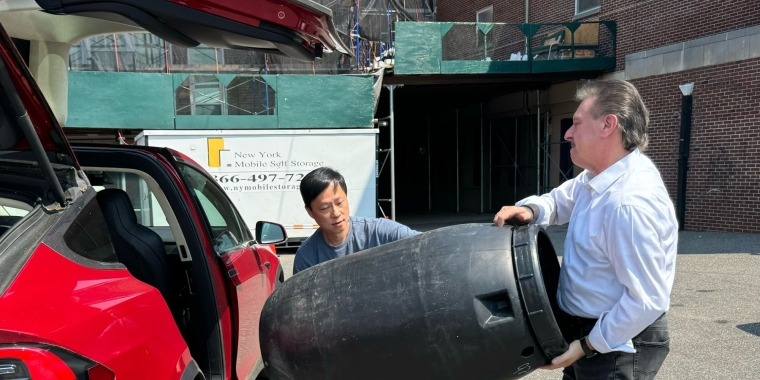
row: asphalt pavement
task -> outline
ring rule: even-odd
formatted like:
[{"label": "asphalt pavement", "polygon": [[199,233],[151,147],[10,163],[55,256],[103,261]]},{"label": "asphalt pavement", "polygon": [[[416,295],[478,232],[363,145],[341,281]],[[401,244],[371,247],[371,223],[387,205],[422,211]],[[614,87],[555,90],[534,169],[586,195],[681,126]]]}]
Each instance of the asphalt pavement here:
[{"label": "asphalt pavement", "polygon": [[[679,234],[679,253],[676,266],[676,275],[668,317],[671,341],[671,351],[656,379],[760,379],[760,234],[684,231]],[[562,378],[561,370],[548,371],[538,370],[523,378],[530,380],[558,380]],[[566,228],[554,226],[547,230],[560,257]],[[287,279],[292,273],[294,250],[281,250],[280,257]]]}]

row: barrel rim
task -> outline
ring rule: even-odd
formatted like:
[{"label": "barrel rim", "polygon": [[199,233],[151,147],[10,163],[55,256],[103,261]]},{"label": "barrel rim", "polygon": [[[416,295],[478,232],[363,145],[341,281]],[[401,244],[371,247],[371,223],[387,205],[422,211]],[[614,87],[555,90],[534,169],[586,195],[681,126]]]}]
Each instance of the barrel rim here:
[{"label": "barrel rim", "polygon": [[529,323],[535,337],[542,349],[546,357],[550,360],[566,352],[568,347],[554,313],[551,302],[547,293],[539,260],[538,239],[539,234],[547,234],[539,225],[527,225],[513,228],[513,256],[516,280],[520,289],[520,294]]}]

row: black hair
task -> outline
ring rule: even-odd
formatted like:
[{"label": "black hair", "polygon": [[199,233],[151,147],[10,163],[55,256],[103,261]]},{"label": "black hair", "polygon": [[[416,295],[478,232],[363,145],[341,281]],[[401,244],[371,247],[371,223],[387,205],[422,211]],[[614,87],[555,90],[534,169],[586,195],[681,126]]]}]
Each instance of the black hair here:
[{"label": "black hair", "polygon": [[347,188],[344,177],[338,172],[328,167],[321,167],[312,171],[302,178],[300,185],[300,191],[306,208],[310,208],[312,201],[331,185],[336,186],[340,185],[340,186],[347,195]]}]

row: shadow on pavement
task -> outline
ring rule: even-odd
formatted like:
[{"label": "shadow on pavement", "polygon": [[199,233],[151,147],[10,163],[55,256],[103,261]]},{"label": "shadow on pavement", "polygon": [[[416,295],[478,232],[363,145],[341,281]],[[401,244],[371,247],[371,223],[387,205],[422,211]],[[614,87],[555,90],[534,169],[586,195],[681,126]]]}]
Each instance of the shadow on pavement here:
[{"label": "shadow on pavement", "polygon": [[750,324],[736,325],[738,326],[735,326],[741,330],[756,336],[760,336],[760,323],[748,323]]}]

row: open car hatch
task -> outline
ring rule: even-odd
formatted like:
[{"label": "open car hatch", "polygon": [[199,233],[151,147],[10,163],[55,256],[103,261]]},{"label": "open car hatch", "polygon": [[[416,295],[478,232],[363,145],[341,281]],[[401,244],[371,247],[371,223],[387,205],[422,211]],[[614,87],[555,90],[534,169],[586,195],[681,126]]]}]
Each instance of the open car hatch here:
[{"label": "open car hatch", "polygon": [[37,4],[47,13],[86,16],[138,26],[178,46],[193,47],[203,44],[216,48],[247,49],[272,54],[289,56],[298,60],[311,61],[322,56],[325,51],[353,55],[339,37],[334,26],[331,9],[309,0],[36,0]]},{"label": "open car hatch", "polygon": [[[0,27],[0,177],[7,177],[9,183],[17,183],[29,189],[29,194],[47,194],[41,199],[24,200],[28,203],[41,202],[49,208],[64,207],[80,194],[79,188],[88,185],[80,170],[72,150],[61,128],[23,61],[4,29]],[[19,197],[24,197],[24,191],[17,191]]]}]

